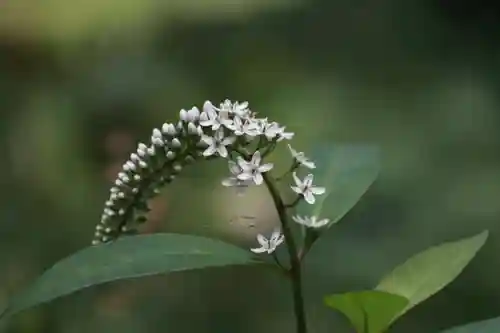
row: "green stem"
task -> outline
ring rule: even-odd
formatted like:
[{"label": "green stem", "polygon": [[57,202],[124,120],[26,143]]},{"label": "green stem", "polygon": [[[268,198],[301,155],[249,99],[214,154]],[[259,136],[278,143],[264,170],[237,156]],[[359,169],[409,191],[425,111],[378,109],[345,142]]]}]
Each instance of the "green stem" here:
[{"label": "green stem", "polygon": [[296,333],[307,333],[307,329],[305,311],[302,287],[302,282],[300,262],[298,256],[297,249],[289,223],[285,205],[280,195],[278,190],[273,181],[268,175],[263,174],[264,181],[272,197],[278,212],[282,227],[282,231],[284,235],[287,248],[290,259],[290,274],[292,286],[294,305],[294,310],[296,321]]}]

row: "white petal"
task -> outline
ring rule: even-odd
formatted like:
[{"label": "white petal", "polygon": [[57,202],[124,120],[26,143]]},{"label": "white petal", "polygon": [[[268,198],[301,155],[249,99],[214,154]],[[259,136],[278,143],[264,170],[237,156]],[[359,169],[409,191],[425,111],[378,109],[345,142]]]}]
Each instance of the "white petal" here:
[{"label": "white petal", "polygon": [[309,174],[304,178],[303,183],[303,184],[305,187],[309,187],[311,186],[313,181],[313,176],[314,178],[313,174]]},{"label": "white petal", "polygon": [[315,202],[315,198],[311,191],[305,191],[307,192],[303,193],[305,201],[310,204],[314,204]]},{"label": "white petal", "polygon": [[306,167],[310,169],[312,169],[316,168],[316,166],[314,162],[310,161],[309,161],[305,159],[305,160],[302,161],[301,164]]},{"label": "white petal", "polygon": [[329,219],[325,219],[327,218],[320,220],[315,223],[314,227],[319,228],[324,226],[328,224],[329,223]]},{"label": "white petal", "polygon": [[225,138],[222,142],[222,144],[228,146],[226,145],[230,145],[233,144],[236,140],[236,138],[234,137],[229,137]]},{"label": "white petal", "polygon": [[228,152],[225,146],[224,145],[220,145],[217,147],[217,151],[220,156],[224,158],[226,158],[228,156]]},{"label": "white petal", "polygon": [[275,228],[277,229],[274,229],[271,235],[270,240],[274,242],[275,241],[279,238],[281,234],[281,230],[279,228]]},{"label": "white petal", "polygon": [[298,187],[294,186],[291,186],[291,188],[294,192],[298,194],[302,194],[302,189]]},{"label": "white petal", "polygon": [[282,141],[283,139],[290,140],[293,138],[294,134],[293,132],[283,132],[285,133],[281,133],[281,135],[279,139],[278,140],[278,141]]},{"label": "white petal", "polygon": [[216,151],[216,150],[215,146],[212,145],[210,146],[203,152],[203,156],[209,156],[213,155]]},{"label": "white petal", "polygon": [[255,248],[249,249],[253,252],[258,254],[269,251],[266,248],[262,247],[258,248]]},{"label": "white petal", "polygon": [[240,180],[246,181],[247,180],[253,179],[253,174],[251,173],[245,172],[243,172],[239,174],[238,173],[237,178]]},{"label": "white petal", "polygon": [[266,163],[268,164],[261,165],[257,170],[262,173],[270,171],[273,168],[273,164],[271,163]]},{"label": "white petal", "polygon": [[253,155],[251,161],[251,165],[252,163],[255,167],[256,166],[260,165],[261,161],[261,156],[260,151],[257,150]]},{"label": "white petal", "polygon": [[274,248],[277,248],[279,245],[283,243],[284,239],[284,235],[280,235],[275,241],[274,244]]},{"label": "white petal", "polygon": [[267,248],[269,244],[268,245],[268,241],[266,237],[261,234],[258,234],[256,237],[258,242],[262,247]]},{"label": "white petal", "polygon": [[[293,177],[295,182],[297,186],[301,187],[302,186],[302,182],[297,176],[296,172],[293,172]],[[299,193],[301,192],[297,192],[295,193]]]},{"label": "white petal", "polygon": [[238,165],[239,165],[243,172],[250,172],[254,169],[252,164],[246,161],[242,158],[239,155],[237,159]]},{"label": "white petal", "polygon": [[257,185],[261,185],[263,182],[263,177],[260,173],[256,172],[258,173],[254,174],[253,179],[255,184]]},{"label": "white petal", "polygon": [[229,160],[228,163],[229,170],[233,175],[237,175],[241,173],[241,169],[237,163],[231,160]]},{"label": "white petal", "polygon": [[271,246],[267,251],[268,255],[269,254],[273,253],[276,249],[276,246]]},{"label": "white petal", "polygon": [[224,134],[223,130],[217,130],[214,135],[215,140],[218,140],[216,141],[222,142],[224,139]]},{"label": "white petal", "polygon": [[206,112],[209,118],[209,119],[214,120],[216,120],[218,116],[217,113],[213,107],[212,108],[208,108],[205,112]]},{"label": "white petal", "polygon": [[292,219],[296,222],[300,224],[305,224],[305,222],[304,218],[298,215],[294,216],[292,216]]},{"label": "white petal", "polygon": [[310,191],[315,195],[320,195],[325,193],[326,189],[323,187],[318,187],[314,186],[310,188]]},{"label": "white petal", "polygon": [[204,135],[201,137],[201,141],[202,141],[207,144],[210,145],[212,145],[214,143],[214,139],[213,138],[209,136]]}]

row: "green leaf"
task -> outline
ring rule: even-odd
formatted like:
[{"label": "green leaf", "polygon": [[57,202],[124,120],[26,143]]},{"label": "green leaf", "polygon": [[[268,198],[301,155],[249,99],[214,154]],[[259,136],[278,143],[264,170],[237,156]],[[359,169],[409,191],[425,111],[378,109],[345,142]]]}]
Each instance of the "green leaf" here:
[{"label": "green leaf", "polygon": [[207,267],[259,263],[251,252],[217,240],[196,236],[176,234],[156,234],[150,235],[129,236],[111,243],[88,247],[60,261],[44,273],[27,289],[12,299],[0,317],[8,316],[28,308],[94,285],[117,280]]},{"label": "green leaf", "polygon": [[488,231],[484,231],[479,234],[469,238],[447,243],[432,247],[414,256],[398,267],[385,277],[382,280],[376,288],[378,290],[400,295],[406,297],[410,302],[407,306],[395,319],[403,314],[410,309],[433,295],[450,283],[456,278],[473,258],[481,247],[483,246],[488,236]]},{"label": "green leaf", "polygon": [[[377,177],[379,170],[379,152],[377,147],[370,145],[354,144],[356,145],[341,144],[322,149],[312,150],[312,154],[309,156],[316,164],[316,168],[314,171],[314,184],[326,187],[326,193],[317,197],[317,202],[314,206],[313,211],[303,213],[331,219],[330,225],[339,221],[360,199]],[[303,211],[312,206],[307,204],[302,204],[299,210]]]},{"label": "green leaf", "polygon": [[351,292],[343,294],[336,294],[325,297],[325,304],[343,313],[351,322],[356,329],[356,333],[380,333],[386,331],[395,315],[405,308],[408,303],[407,299],[401,296],[379,291],[362,291],[358,292]]},{"label": "green leaf", "polygon": [[470,323],[462,326],[456,327],[442,331],[442,333],[495,333],[500,332],[500,317],[491,319],[472,323]]}]

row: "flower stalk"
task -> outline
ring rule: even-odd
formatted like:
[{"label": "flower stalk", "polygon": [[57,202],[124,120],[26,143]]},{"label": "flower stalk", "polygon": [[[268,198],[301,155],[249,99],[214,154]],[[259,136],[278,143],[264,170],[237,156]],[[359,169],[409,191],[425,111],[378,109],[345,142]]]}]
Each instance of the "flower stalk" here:
[{"label": "flower stalk", "polygon": [[[226,100],[217,107],[207,100],[200,111],[196,106],[187,111],[182,109],[179,114],[180,120],[176,123],[164,123],[160,129],[153,129],[149,145],[139,143],[137,149],[124,164],[116,179],[104,208],[100,223],[96,227],[93,244],[110,242],[122,236],[136,232],[136,225],[145,222],[148,209],[147,201],[156,195],[164,185],[173,181],[182,170],[196,160],[206,160],[220,158],[227,160],[230,176],[222,181],[223,186],[237,188],[237,195],[242,195],[247,187],[265,184],[271,196],[279,216],[281,227],[275,229],[268,237],[258,233],[256,238],[260,246],[249,250],[257,254],[271,255],[275,263],[270,266],[279,270],[291,280],[295,318],[298,333],[307,333],[307,327],[302,286],[301,261],[319,235],[315,230],[327,224],[328,220],[315,217],[295,216],[289,220],[290,212],[301,200],[311,205],[315,203],[315,196],[325,194],[325,188],[313,185],[313,174],[307,174],[302,180],[297,174],[299,167],[314,169],[316,164],[307,158],[303,152],[297,151],[288,145],[293,161],[286,175],[292,173],[294,183],[288,187],[297,195],[293,202],[285,204],[276,184],[282,177],[275,179],[268,174],[274,167],[273,163],[265,163],[264,159],[273,152],[279,142],[286,140],[292,140],[294,133],[285,131],[285,127],[276,122],[272,122],[265,118],[256,118],[256,113],[250,110],[247,102],[239,103]],[[291,225],[294,221],[306,228],[306,234],[300,251],[294,240]],[[290,264],[282,266],[274,250],[283,243],[286,245]]]},{"label": "flower stalk", "polygon": [[307,333],[307,326],[303,295],[302,286],[302,282],[301,267],[296,244],[295,243],[289,222],[288,216],[286,211],[287,209],[282,199],[278,190],[273,181],[268,175],[263,174],[264,181],[272,197],[274,203],[277,209],[283,232],[287,249],[290,260],[290,275],[292,286],[293,299],[297,333]]}]

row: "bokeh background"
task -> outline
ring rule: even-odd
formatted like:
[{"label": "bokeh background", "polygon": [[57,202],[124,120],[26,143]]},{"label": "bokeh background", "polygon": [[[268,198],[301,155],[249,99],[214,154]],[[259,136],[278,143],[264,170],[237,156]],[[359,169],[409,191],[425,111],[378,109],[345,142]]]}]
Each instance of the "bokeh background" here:
[{"label": "bokeh background", "polygon": [[[2,153],[0,171],[2,186],[0,212],[0,304],[59,259],[89,244],[109,187],[119,167],[140,140],[147,140],[153,127],[177,116],[179,110],[208,100],[248,100],[255,110],[285,124],[296,133],[295,146],[305,149],[325,140],[377,143],[382,149],[382,169],[380,177],[358,205],[318,243],[307,262],[306,284],[310,332],[352,332],[343,318],[322,306],[322,294],[369,288],[386,272],[412,254],[432,245],[489,229],[492,233],[486,246],[456,282],[397,322],[392,332],[435,332],[450,326],[500,315],[500,273],[499,250],[500,195],[499,34],[500,5],[494,2],[463,0],[301,0],[44,0],[4,0],[0,2],[0,145]],[[0,328],[7,333],[151,332],[291,332],[293,325],[289,286],[271,272],[239,267],[182,273],[119,282],[92,288],[25,312]],[[251,246],[256,232],[270,229],[277,219],[265,192],[253,189],[243,200],[219,185],[226,168],[216,163],[191,169],[155,201],[151,219],[142,232],[178,232],[217,236],[243,246]]]}]

